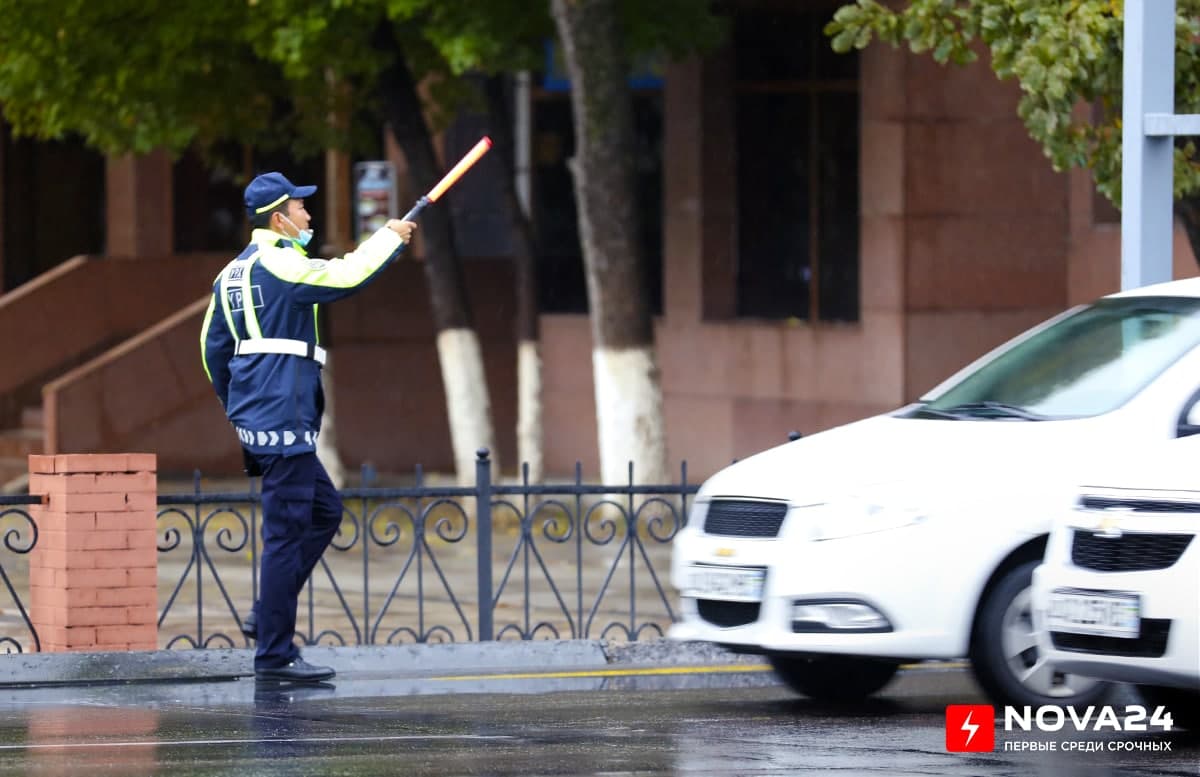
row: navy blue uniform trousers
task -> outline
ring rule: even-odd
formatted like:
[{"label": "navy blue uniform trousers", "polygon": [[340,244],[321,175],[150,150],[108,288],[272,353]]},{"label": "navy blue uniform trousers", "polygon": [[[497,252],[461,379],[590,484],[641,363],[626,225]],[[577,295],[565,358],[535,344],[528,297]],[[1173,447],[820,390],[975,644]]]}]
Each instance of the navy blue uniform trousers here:
[{"label": "navy blue uniform trousers", "polygon": [[254,663],[256,669],[279,667],[288,663],[300,654],[294,643],[298,596],[319,559],[334,537],[341,522],[343,507],[339,496],[322,464],[313,452],[294,456],[262,455],[253,456],[262,470],[263,534],[259,599],[257,611],[257,650]]}]

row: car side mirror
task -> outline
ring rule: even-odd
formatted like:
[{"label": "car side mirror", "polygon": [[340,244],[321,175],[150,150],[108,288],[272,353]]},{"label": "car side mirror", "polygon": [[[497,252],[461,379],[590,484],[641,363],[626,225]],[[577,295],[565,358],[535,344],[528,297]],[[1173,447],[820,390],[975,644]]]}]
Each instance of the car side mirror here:
[{"label": "car side mirror", "polygon": [[1180,423],[1177,430],[1177,437],[1185,437],[1200,434],[1200,401],[1197,401],[1189,408]]}]

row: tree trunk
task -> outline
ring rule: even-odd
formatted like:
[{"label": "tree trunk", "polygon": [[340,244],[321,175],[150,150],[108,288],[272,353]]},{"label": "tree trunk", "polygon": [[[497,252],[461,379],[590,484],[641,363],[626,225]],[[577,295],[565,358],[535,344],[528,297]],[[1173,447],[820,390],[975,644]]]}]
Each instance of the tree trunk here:
[{"label": "tree trunk", "polygon": [[1191,248],[1194,260],[1200,265],[1200,193],[1184,196],[1175,202],[1175,212],[1183,226]]},{"label": "tree trunk", "polygon": [[628,62],[619,25],[616,0],[552,0],[552,11],[571,83],[576,153],[572,169],[579,216],[579,229],[585,263],[593,342],[593,364],[602,475],[606,484],[626,482],[631,460],[637,482],[667,482],[661,388],[639,235],[635,192],[633,98],[627,84]]},{"label": "tree trunk", "polygon": [[529,482],[540,482],[544,476],[542,403],[542,379],[539,334],[537,284],[533,230],[528,215],[524,210],[517,193],[515,180],[516,170],[513,120],[505,75],[493,75],[485,81],[484,88],[487,101],[493,152],[500,158],[504,175],[502,185],[505,206],[513,237],[516,303],[517,307],[516,330],[518,369],[518,408],[517,431],[518,461],[528,466]]},{"label": "tree trunk", "polygon": [[[420,233],[425,255],[424,267],[437,334],[437,345],[446,398],[457,477],[460,485],[474,482],[476,449],[489,448],[497,471],[499,466],[479,338],[472,324],[461,268],[454,244],[450,212],[443,202],[427,207],[420,216]],[[444,172],[437,159],[414,79],[390,25],[385,24],[376,32],[376,45],[394,54],[392,64],[380,74],[380,87],[385,116],[397,143],[405,155],[414,187],[424,193],[433,187]]]}]

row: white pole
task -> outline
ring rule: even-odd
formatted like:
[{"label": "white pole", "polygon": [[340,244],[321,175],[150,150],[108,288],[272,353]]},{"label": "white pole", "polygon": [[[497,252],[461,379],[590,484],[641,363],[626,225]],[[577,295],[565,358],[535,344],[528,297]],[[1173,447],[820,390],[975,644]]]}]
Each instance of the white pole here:
[{"label": "white pole", "polygon": [[1146,114],[1174,114],[1175,31],[1175,0],[1128,0],[1125,4],[1123,69],[1122,159],[1121,289],[1129,289],[1172,280],[1173,205],[1173,137],[1169,135],[1148,135],[1146,123]]}]

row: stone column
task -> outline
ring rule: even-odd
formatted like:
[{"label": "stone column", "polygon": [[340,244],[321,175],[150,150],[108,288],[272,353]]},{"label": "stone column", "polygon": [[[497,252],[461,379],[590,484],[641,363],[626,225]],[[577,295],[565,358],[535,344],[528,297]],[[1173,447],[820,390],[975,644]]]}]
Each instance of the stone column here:
[{"label": "stone column", "polygon": [[133,155],[109,156],[106,161],[106,255],[122,257],[167,256],[174,253],[174,227],[173,172],[171,158],[165,150],[158,150],[146,155]]},{"label": "stone column", "polygon": [[30,493],[43,496],[43,502],[31,511],[39,536],[30,556],[30,618],[44,652],[153,650],[157,648],[156,456],[152,454],[67,454],[29,456]]}]

